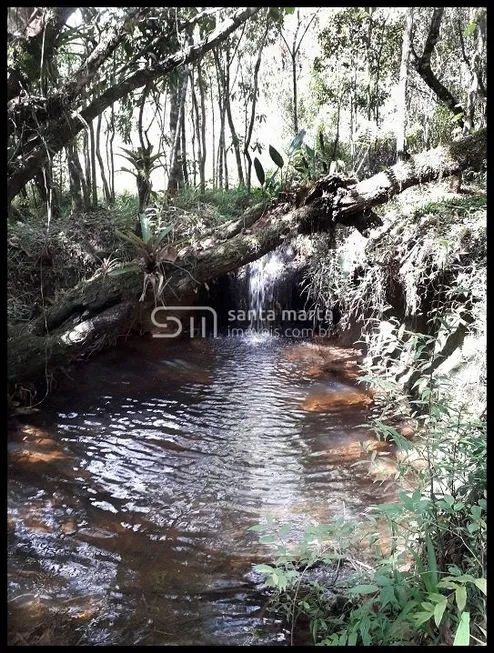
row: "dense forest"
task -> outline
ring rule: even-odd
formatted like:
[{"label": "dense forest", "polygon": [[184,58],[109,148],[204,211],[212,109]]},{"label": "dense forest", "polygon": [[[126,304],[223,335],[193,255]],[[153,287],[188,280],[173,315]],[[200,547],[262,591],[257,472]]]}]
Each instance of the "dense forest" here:
[{"label": "dense forest", "polygon": [[[485,395],[487,23],[486,7],[223,8],[219,7],[9,7],[7,18],[7,286],[9,462],[9,645],[187,644],[486,645],[486,399]],[[192,450],[183,438],[195,431],[205,460],[215,452],[211,433],[237,463],[203,472],[216,488],[196,486],[203,473],[191,473],[163,499],[157,469],[182,469]],[[110,558],[117,571],[103,602],[99,580],[86,593],[72,583],[88,559],[105,575]],[[344,513],[313,506],[336,501],[334,480],[320,485],[331,471],[342,474]],[[200,344],[193,317],[201,310],[215,315],[214,329]],[[300,461],[296,483],[311,483],[308,497],[296,500],[287,451]],[[182,337],[174,339],[154,315],[167,308]],[[145,554],[172,561],[153,581]],[[156,429],[161,449],[147,451],[149,429]],[[111,421],[135,401],[122,430]],[[110,460],[123,468],[107,487]],[[291,448],[295,438],[308,438],[296,457]],[[90,424],[95,445],[83,444]],[[128,492],[135,504],[115,505]],[[256,471],[250,481],[241,476],[251,465]],[[282,309],[298,320],[287,327]],[[278,504],[269,494],[279,482]],[[235,579],[242,591],[226,590]]]}]

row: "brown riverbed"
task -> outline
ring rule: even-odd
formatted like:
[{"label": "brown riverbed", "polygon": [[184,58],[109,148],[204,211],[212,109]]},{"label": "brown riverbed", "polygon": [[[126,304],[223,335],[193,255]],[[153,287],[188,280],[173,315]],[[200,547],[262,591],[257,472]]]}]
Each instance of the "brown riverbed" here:
[{"label": "brown riverbed", "polygon": [[370,396],[341,374],[342,366],[351,374],[350,354],[334,349],[332,372],[316,346],[270,338],[254,342],[240,338],[172,341],[134,339],[78,368],[74,381],[67,381],[32,415],[26,416],[9,435],[8,534],[9,572],[9,643],[14,644],[144,645],[227,644],[287,644],[286,634],[279,621],[265,612],[266,598],[252,579],[252,565],[270,556],[249,528],[270,513],[280,523],[292,523],[295,535],[312,523],[330,522],[340,516],[359,521],[366,507],[390,499],[367,472],[367,466],[354,464],[379,444],[363,426]]}]

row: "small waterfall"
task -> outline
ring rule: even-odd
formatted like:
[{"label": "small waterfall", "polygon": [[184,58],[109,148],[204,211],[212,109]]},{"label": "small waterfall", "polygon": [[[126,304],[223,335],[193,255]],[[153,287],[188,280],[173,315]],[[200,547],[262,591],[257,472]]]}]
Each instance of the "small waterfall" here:
[{"label": "small waterfall", "polygon": [[275,297],[275,290],[277,281],[282,275],[284,268],[284,262],[279,252],[273,250],[247,266],[247,273],[248,281],[250,325],[251,330],[259,332],[268,327],[266,319],[266,314],[268,310],[273,309],[273,304]]},{"label": "small waterfall", "polygon": [[251,342],[261,342],[270,336],[283,335],[285,327],[289,326],[290,318],[285,315],[292,309],[302,308],[298,286],[298,262],[295,256],[295,249],[291,243],[287,243],[244,266],[236,272],[232,289],[227,330],[230,335],[243,335],[248,337]]}]

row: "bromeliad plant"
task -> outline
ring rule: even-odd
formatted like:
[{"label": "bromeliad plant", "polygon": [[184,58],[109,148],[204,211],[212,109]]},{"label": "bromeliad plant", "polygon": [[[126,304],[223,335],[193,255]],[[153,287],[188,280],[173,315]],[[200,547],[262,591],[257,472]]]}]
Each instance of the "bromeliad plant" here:
[{"label": "bromeliad plant", "polygon": [[139,215],[143,212],[148,205],[152,192],[151,175],[153,171],[160,167],[158,164],[159,159],[163,157],[163,153],[152,155],[153,147],[152,143],[145,146],[141,146],[134,150],[125,148],[121,148],[125,154],[118,155],[125,159],[132,165],[134,169],[123,167],[120,170],[131,174],[135,177],[138,194],[139,206]]},{"label": "bromeliad plant", "polygon": [[155,299],[155,305],[165,286],[165,277],[161,267],[165,263],[174,264],[178,256],[177,248],[170,242],[164,242],[172,231],[173,225],[166,226],[157,233],[153,230],[149,218],[144,212],[139,215],[142,238],[131,232],[127,233],[116,231],[117,236],[133,245],[137,254],[144,261],[144,274],[143,291],[139,301],[144,301],[145,296],[149,285],[153,287]]}]

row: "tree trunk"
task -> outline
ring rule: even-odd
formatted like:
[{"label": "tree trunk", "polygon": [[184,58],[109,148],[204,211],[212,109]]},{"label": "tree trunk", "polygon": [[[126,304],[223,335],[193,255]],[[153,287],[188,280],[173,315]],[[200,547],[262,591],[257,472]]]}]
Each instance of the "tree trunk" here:
[{"label": "tree trunk", "polygon": [[114,108],[112,104],[111,109],[110,118],[107,122],[106,142],[107,152],[107,159],[109,172],[110,200],[112,206],[115,202],[115,172],[114,149],[113,145],[115,136],[115,129]]},{"label": "tree trunk", "polygon": [[232,145],[234,150],[237,168],[238,183],[241,187],[245,186],[239,137],[238,137],[233,120],[230,99],[230,70],[228,65],[225,72],[225,103],[226,113],[232,140]]},{"label": "tree trunk", "polygon": [[188,174],[187,161],[186,136],[186,134],[185,105],[183,108],[181,119],[181,153],[182,173],[183,181],[185,186],[187,186],[189,182]]},{"label": "tree trunk", "polygon": [[[334,230],[338,224],[355,227],[366,237],[370,228],[382,223],[371,207],[384,203],[407,188],[449,176],[466,167],[481,165],[486,156],[486,129],[448,146],[419,154],[359,183],[333,174],[319,180],[290,206],[269,207],[261,204],[246,212],[240,219],[231,221],[204,240],[204,244],[182,246],[175,265],[164,263],[167,280],[160,299],[166,304],[174,305],[180,297],[193,297],[198,286],[259,258],[296,234]],[[137,312],[151,311],[157,299],[149,292],[140,303],[137,299],[143,292],[143,272],[128,269],[114,276],[110,273],[80,284],[66,293],[58,303],[47,309],[44,315],[32,324],[30,334],[16,337],[8,341],[8,382],[16,383],[41,377],[65,362],[102,342],[109,332],[113,334],[126,329]]]},{"label": "tree trunk", "polygon": [[471,20],[476,25],[475,34],[475,49],[470,66],[471,80],[468,91],[465,118],[465,123],[463,131],[463,135],[465,136],[472,132],[474,128],[474,123],[475,109],[479,99],[482,94],[482,75],[480,69],[485,46],[485,16],[486,12],[485,8],[474,8]]},{"label": "tree trunk", "polygon": [[69,177],[69,183],[71,195],[72,211],[77,211],[82,210],[84,205],[83,202],[82,192],[81,175],[82,171],[78,165],[78,159],[74,144],[71,144],[65,147]]},{"label": "tree trunk", "polygon": [[[57,153],[83,129],[85,124],[90,122],[107,108],[136,89],[141,87],[154,80],[165,76],[180,66],[196,61],[228,37],[236,29],[262,8],[239,8],[231,18],[227,18],[213,33],[209,34],[198,44],[188,48],[185,54],[182,50],[166,57],[163,61],[151,67],[140,68],[133,72],[126,78],[112,85],[104,91],[80,112],[74,111],[72,115],[69,107],[61,120],[59,113],[53,110],[53,114],[43,127],[40,135],[31,141],[21,144],[25,156],[8,165],[7,199],[9,203],[20,192],[21,188],[37,174],[51,155]],[[163,38],[166,44],[166,33]]]},{"label": "tree trunk", "polygon": [[452,94],[441,82],[436,76],[432,70],[431,65],[431,58],[435,47],[439,39],[440,28],[445,7],[435,7],[433,13],[426,41],[421,57],[415,56],[414,66],[418,73],[424,81],[434,92],[440,101],[449,109],[457,119],[458,125],[463,128],[464,123],[463,119],[464,111],[461,105]]},{"label": "tree trunk", "polygon": [[[196,184],[197,174],[197,170],[201,171],[202,155],[201,121],[201,115],[199,111],[199,106],[195,89],[195,81],[192,67],[190,72],[191,86],[191,95],[192,101],[191,120],[193,128],[192,148],[193,152],[194,166],[193,172],[194,176],[194,187]],[[199,171],[200,189],[201,194],[204,194],[205,190],[205,184],[204,171],[202,170],[203,175]],[[196,147],[196,141],[197,143],[197,150]]]},{"label": "tree trunk", "polygon": [[251,186],[251,181],[252,161],[249,150],[254,125],[258,94],[258,79],[263,49],[267,36],[269,28],[269,23],[268,23],[259,45],[259,49],[253,73],[252,88],[252,102],[249,122],[246,129],[246,134],[244,144],[244,154],[247,161],[246,176],[246,184],[248,192],[250,192]]},{"label": "tree trunk", "polygon": [[213,81],[211,75],[209,75],[210,105],[211,103],[211,124],[212,146],[211,148],[212,154],[211,160],[212,164],[212,178],[213,188],[217,187],[216,186],[216,173],[215,158],[214,154],[216,145],[215,115],[215,104],[213,94]]},{"label": "tree trunk", "polygon": [[77,141],[70,144],[67,151],[69,155],[69,169],[74,176],[74,180],[78,180],[81,186],[83,202],[82,207],[86,212],[90,207],[90,195],[89,190],[80,161],[77,145]]},{"label": "tree trunk", "polygon": [[169,119],[170,129],[173,139],[170,157],[170,167],[167,190],[169,194],[176,194],[180,186],[182,186],[184,181],[182,163],[181,121],[185,108],[185,100],[187,84],[187,72],[185,68],[182,68],[179,73],[177,82],[171,91],[170,100],[170,117]]},{"label": "tree trunk", "polygon": [[111,204],[111,195],[109,187],[104,164],[103,159],[101,153],[101,135],[102,115],[98,116],[95,143],[95,150],[98,161],[103,188],[103,192],[106,204],[109,205]]},{"label": "tree trunk", "polygon": [[35,178],[35,183],[40,197],[42,201],[48,209],[48,215],[52,217],[58,217],[60,214],[60,198],[53,179],[53,171],[52,162],[50,161],[38,174]]},{"label": "tree trunk", "polygon": [[83,145],[84,167],[84,175],[86,182],[88,197],[88,209],[93,207],[92,203],[93,193],[92,184],[91,161],[89,138],[88,130],[85,130],[83,138]]},{"label": "tree trunk", "polygon": [[[205,194],[206,182],[205,171],[207,150],[206,137],[206,94],[204,86],[202,67],[199,61],[197,67],[198,77],[198,84],[200,96],[200,114],[201,118],[200,123],[201,153],[199,164],[200,186],[201,193]],[[213,142],[214,140],[214,110],[212,115],[213,129]]]},{"label": "tree trunk", "polygon": [[92,204],[95,209],[98,205],[97,184],[96,154],[96,149],[94,128],[93,121],[89,125],[90,156],[91,177],[92,193]]},{"label": "tree trunk", "polygon": [[341,105],[341,97],[338,101],[337,111],[336,126],[336,132],[332,150],[331,160],[329,161],[330,171],[331,173],[331,164],[337,160],[337,156],[338,148],[340,133],[340,127]]},{"label": "tree trunk", "polygon": [[228,162],[227,158],[228,150],[227,148],[224,148],[224,164],[225,184],[225,190],[229,190],[229,179]]},{"label": "tree trunk", "polygon": [[220,119],[218,145],[217,158],[218,180],[218,185],[220,189],[223,189],[224,181],[224,163],[225,141],[225,96],[219,76],[218,75],[217,79],[219,114]]},{"label": "tree trunk", "polygon": [[397,98],[396,138],[396,144],[397,160],[404,160],[406,152],[406,136],[407,114],[407,96],[408,68],[410,53],[411,35],[413,27],[413,8],[410,7],[406,9],[399,76],[399,82]]},{"label": "tree trunk", "polygon": [[293,103],[293,130],[295,136],[298,132],[298,108],[297,85],[297,53],[293,52],[291,55],[292,65],[292,81]]}]

